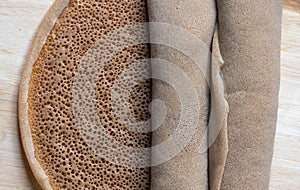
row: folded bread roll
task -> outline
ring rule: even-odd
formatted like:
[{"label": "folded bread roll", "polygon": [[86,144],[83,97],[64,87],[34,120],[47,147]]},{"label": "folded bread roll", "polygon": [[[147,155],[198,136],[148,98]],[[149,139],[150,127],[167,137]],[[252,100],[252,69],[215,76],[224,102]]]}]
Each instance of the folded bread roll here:
[{"label": "folded bread roll", "polygon": [[228,149],[227,121],[229,109],[227,101],[225,97],[225,90],[223,78],[221,70],[224,64],[223,58],[222,58],[219,47],[218,34],[218,25],[216,24],[215,30],[213,38],[212,49],[212,54],[210,82],[211,86],[210,107],[210,112],[208,136],[209,158],[209,181],[210,189],[220,189],[221,182],[227,157]]},{"label": "folded bread roll", "polygon": [[[147,21],[147,15],[146,2],[133,0],[127,1],[108,1],[86,0],[75,1],[57,0],[44,19],[36,35],[26,61],[20,87],[19,112],[20,127],[23,146],[31,168],[36,178],[43,189],[150,189],[150,167],[136,167],[124,164],[125,160],[120,164],[112,162],[97,153],[108,148],[131,161],[137,159],[134,152],[126,152],[127,148],[120,151],[110,146],[109,141],[105,140],[99,130],[103,127],[106,135],[123,146],[139,149],[149,147],[151,140],[149,133],[142,133],[130,130],[127,126],[120,122],[113,112],[112,93],[114,86],[122,72],[129,68],[131,75],[124,78],[126,84],[134,81],[136,76],[142,74],[140,69],[136,75],[134,61],[148,58],[150,50],[146,44],[133,44],[115,52],[113,47],[124,44],[117,44],[125,41],[129,41],[133,38],[147,38],[147,30],[132,30],[130,35],[124,35],[121,40],[120,35],[108,35],[119,28]],[[151,84],[147,80],[132,87],[129,95],[123,98],[120,102],[130,102],[129,111],[141,122],[149,119],[148,105],[151,99]],[[88,80],[90,75],[96,76],[95,86],[91,88],[94,92],[89,99],[86,85],[95,81]],[[89,62],[86,72],[81,73],[82,65]],[[145,75],[150,74],[149,65],[143,71]],[[83,106],[84,102],[91,102],[91,107]],[[92,125],[94,121],[99,121],[97,125]],[[100,61],[109,57],[106,62]],[[78,99],[74,102],[75,94]],[[87,80],[86,84],[80,82]]]},{"label": "folded bread roll", "polygon": [[[206,141],[205,131],[208,122],[209,106],[209,89],[207,76],[210,68],[210,52],[211,44],[216,18],[216,11],[215,2],[210,0],[188,0],[184,1],[178,0],[148,0],[149,22],[154,22],[150,26],[151,55],[152,59],[161,59],[165,61],[152,60],[151,64],[152,68],[153,83],[152,91],[153,99],[160,99],[167,110],[164,122],[158,128],[156,125],[152,135],[152,143],[154,150],[156,145],[161,145],[168,140],[172,139],[178,143],[184,138],[189,138],[188,146],[183,147],[181,151],[173,155],[167,160],[162,163],[157,164],[156,160],[165,160],[164,156],[164,152],[152,151],[151,186],[152,189],[176,190],[189,189],[195,189],[204,190],[208,189],[207,160],[207,151],[200,148],[202,142]],[[193,127],[188,120],[183,126],[180,126],[181,116],[185,114],[192,115],[195,107],[200,111],[196,114],[199,120],[195,127],[195,133],[191,136],[189,134]],[[195,90],[198,94],[197,99],[200,105],[192,106],[185,105],[185,100],[179,95],[183,92],[187,92],[191,89]],[[187,77],[192,82],[192,86],[186,86],[182,83]],[[172,70],[174,65],[186,75],[180,75]],[[177,146],[166,148],[168,152],[176,151]],[[184,129],[182,133],[179,137],[175,135],[181,128]],[[180,86],[174,86],[167,81],[172,81]],[[189,99],[187,104],[194,104],[193,99]],[[171,66],[161,66],[167,61]],[[162,80],[163,76],[166,81]],[[158,106],[157,110],[161,110]],[[202,146],[206,147],[206,143]]]},{"label": "folded bread roll", "polygon": [[[281,21],[282,1],[275,1],[269,0],[265,1],[217,0],[219,31],[219,41],[220,51],[224,61],[222,72],[224,80],[227,101],[229,106],[229,111],[227,127],[228,141],[228,152],[224,172],[220,180],[211,181],[210,185],[214,189],[234,190],[247,189],[268,189],[276,123],[280,74],[279,64],[280,56]],[[219,158],[221,163],[225,155],[211,153],[209,163],[216,163]],[[211,165],[212,169],[216,166]]]}]

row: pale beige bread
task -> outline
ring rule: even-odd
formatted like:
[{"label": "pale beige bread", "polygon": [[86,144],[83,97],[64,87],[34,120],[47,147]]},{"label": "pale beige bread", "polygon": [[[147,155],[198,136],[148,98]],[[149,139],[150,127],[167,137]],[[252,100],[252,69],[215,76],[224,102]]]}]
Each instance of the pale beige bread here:
[{"label": "pale beige bread", "polygon": [[[20,127],[23,146],[31,168],[36,178],[43,189],[150,189],[150,167],[139,168],[114,164],[98,155],[90,144],[85,141],[87,134],[78,129],[73,111],[74,107],[72,89],[74,85],[77,70],[80,66],[82,59],[95,42],[118,28],[147,21],[146,1],[142,0],[125,1],[121,0],[106,1],[98,0],[87,0],[71,1],[57,0],[44,19],[37,33],[27,58],[23,73],[20,87],[19,110]],[[112,87],[118,76],[134,62],[149,57],[149,48],[145,43],[127,47],[117,53],[105,64],[104,71],[99,74],[94,102],[96,106],[95,112],[100,120],[102,126],[108,131],[110,136],[124,146],[136,148],[146,148],[150,146],[151,137],[149,133],[141,133],[130,130],[116,119],[112,112],[111,95]],[[149,120],[148,104],[151,99],[151,82],[147,80],[135,86],[128,97],[130,104],[130,112],[140,121]],[[148,32],[136,30],[132,32],[132,36],[145,36]],[[105,48],[102,52],[100,44],[100,52],[98,56],[108,56]],[[129,81],[135,80],[134,76],[125,79]],[[109,40],[118,42],[118,37]],[[97,129],[88,129],[97,133]],[[102,142],[98,145],[106,144],[108,142]],[[134,72],[135,66],[130,70]],[[125,153],[131,155],[130,151]],[[135,155],[130,156],[134,159]]]},{"label": "pale beige bread", "polygon": [[211,76],[210,77],[211,81],[210,111],[210,115],[208,136],[209,156],[209,187],[216,190],[220,189],[226,161],[227,157],[228,149],[227,122],[228,115],[229,109],[228,104],[225,97],[225,90],[223,78],[221,70],[224,64],[224,62],[219,48],[218,33],[218,25],[216,25],[214,34],[213,38],[212,49]]},{"label": "pale beige bread", "polygon": [[[220,51],[224,61],[222,72],[229,109],[227,128],[228,140],[228,152],[220,189],[227,190],[256,189],[263,190],[268,189],[275,131],[277,113],[280,72],[279,66],[280,56],[281,19],[282,5],[282,1],[275,1],[269,0],[265,1],[217,0],[219,31],[219,41]],[[222,163],[223,156],[219,154],[210,154],[210,161],[219,159]],[[219,184],[211,184],[212,189],[219,189]],[[223,140],[217,140],[217,143]]]},{"label": "pale beige bread", "polygon": [[[209,92],[208,79],[204,76],[209,72],[210,64],[210,60],[205,58],[210,57],[211,44],[216,18],[216,11],[215,2],[211,0],[201,0],[197,1],[191,0],[184,1],[178,0],[148,0],[149,22],[160,22],[172,25],[179,28],[160,33],[161,28],[150,27],[150,39],[156,39],[160,36],[167,36],[172,33],[176,35],[176,31],[184,30],[189,34],[180,36],[180,38],[169,39],[171,41],[180,44],[185,44],[176,48],[163,44],[151,44],[151,57],[166,60],[179,67],[187,75],[194,85],[194,88],[198,94],[199,106],[199,121],[194,135],[190,137],[190,141],[185,148],[171,159],[161,164],[152,166],[151,171],[151,189],[172,190],[192,189],[199,190],[204,190],[208,189],[208,177],[207,173],[208,167],[207,156],[207,151],[201,152],[201,140],[205,141],[208,139],[204,135],[208,122],[209,106]],[[164,81],[153,79],[152,91],[153,99],[159,99],[164,102],[167,110],[165,119],[161,126],[154,131],[152,135],[152,145],[155,146],[163,143],[172,137],[179,127],[180,119],[180,115],[183,114],[181,108],[187,105],[181,105],[181,100],[178,93],[171,85]],[[152,64],[152,76],[158,73],[161,75],[169,77],[169,68],[163,68],[157,69],[158,65]],[[198,41],[202,42],[197,44],[198,47],[205,46],[202,51],[194,52],[193,42]],[[199,55],[203,62],[195,63],[192,58]],[[158,158],[163,155],[158,152],[152,152],[152,158]],[[182,77],[178,75],[172,79],[176,81],[183,81]],[[183,91],[189,91],[192,86],[182,86]],[[186,38],[190,35],[195,35],[194,41],[190,41]],[[186,128],[185,133],[181,134],[183,137],[189,134],[189,128]],[[191,116],[194,113],[186,113]],[[187,50],[187,52],[182,52],[182,50]],[[190,106],[188,112],[192,110]],[[169,148],[167,151],[173,152]]]}]

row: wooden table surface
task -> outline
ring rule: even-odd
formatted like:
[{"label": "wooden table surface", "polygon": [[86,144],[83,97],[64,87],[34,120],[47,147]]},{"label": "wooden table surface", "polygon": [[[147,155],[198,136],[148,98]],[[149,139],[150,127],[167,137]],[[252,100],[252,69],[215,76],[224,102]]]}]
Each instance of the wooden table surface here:
[{"label": "wooden table surface", "polygon": [[[22,68],[24,63],[24,59],[33,36],[38,26],[46,12],[54,0],[0,0],[0,190],[22,189],[21,190],[39,189],[27,165],[22,149],[20,141],[17,116],[17,107],[18,87]],[[283,12],[282,39],[281,84],[279,105],[278,122],[275,143],[275,150],[273,159],[270,190],[300,190],[300,0],[286,0]]]}]

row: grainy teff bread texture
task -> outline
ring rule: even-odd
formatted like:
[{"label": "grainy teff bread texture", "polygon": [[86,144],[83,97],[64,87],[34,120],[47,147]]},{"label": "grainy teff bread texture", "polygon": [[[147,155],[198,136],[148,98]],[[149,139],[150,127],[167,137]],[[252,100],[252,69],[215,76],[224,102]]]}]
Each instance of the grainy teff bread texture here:
[{"label": "grainy teff bread texture", "polygon": [[[56,3],[47,16],[51,15],[55,22],[46,40],[35,40],[36,44],[32,45],[31,53],[36,51],[35,47],[39,47],[43,43],[42,48],[36,60],[28,59],[25,67],[22,86],[20,88],[20,113],[26,112],[28,117],[22,118],[25,114],[20,114],[22,137],[24,148],[34,173],[43,188],[50,189],[150,189],[150,171],[148,167],[140,168],[125,166],[121,164],[114,164],[98,155],[90,144],[85,140],[93,138],[88,136],[89,132],[96,133],[98,129],[93,128],[82,130],[78,128],[76,119],[74,115],[73,88],[76,80],[77,72],[89,49],[100,39],[105,39],[106,35],[121,27],[138,23],[147,22],[146,0],[132,0],[128,1],[116,0],[109,1],[103,0],[81,0],[79,1],[70,1],[61,13],[56,10],[65,4]],[[129,129],[122,123],[118,122],[118,118],[113,113],[113,106],[111,102],[111,95],[113,86],[119,75],[136,61],[149,58],[149,47],[145,44],[134,44],[117,52],[105,63],[94,62],[97,64],[103,64],[102,71],[98,73],[98,79],[96,83],[94,100],[95,108],[94,113],[99,118],[100,124],[114,140],[127,147],[140,148],[146,148],[150,146],[151,139],[150,134],[146,132],[140,133]],[[125,99],[128,98],[130,114],[134,115],[137,121],[145,121],[149,119],[148,105],[151,99],[151,85],[149,80],[144,80],[132,88],[128,97],[121,97]],[[137,30],[132,32],[130,36],[147,37],[147,31]],[[102,51],[100,42],[97,58],[111,56],[106,49]],[[47,27],[40,27],[40,34],[47,35]],[[101,139],[95,139],[99,146],[105,146],[106,142],[101,142]],[[130,83],[136,75],[125,77]],[[108,39],[113,42],[121,41],[117,37]],[[132,160],[136,158],[130,152],[126,152]],[[143,68],[146,75],[150,68]],[[87,121],[94,116],[86,115]],[[33,144],[34,152],[29,148]],[[36,167],[37,162],[42,168]],[[43,38],[37,34],[37,38]],[[135,72],[134,67],[130,70]],[[43,171],[45,176],[41,177]]]},{"label": "grainy teff bread texture", "polygon": [[[188,143],[178,154],[174,155],[168,160],[152,167],[151,172],[151,189],[175,190],[190,189],[208,189],[208,176],[207,172],[208,168],[206,145],[207,136],[205,134],[205,130],[208,122],[209,106],[209,85],[208,87],[210,65],[211,45],[216,19],[216,11],[215,2],[210,0],[201,0],[197,1],[191,0],[148,0],[149,20],[152,22],[161,22],[167,24],[160,27],[150,28],[150,39],[157,39],[164,34],[165,36],[163,43],[157,44],[151,44],[151,57],[168,61],[168,65],[173,65],[179,68],[186,75],[180,75],[173,71],[173,75],[169,73],[172,67],[171,66],[161,67],[164,62],[152,63],[152,75],[164,76],[179,86],[173,85],[164,81],[153,79],[152,93],[154,99],[161,99],[165,104],[167,111],[164,121],[160,127],[153,132],[152,139],[153,146],[161,143],[169,139],[175,139],[174,146],[163,152],[171,152],[176,150],[177,144],[181,145],[182,139],[188,138]],[[194,90],[196,91],[198,104],[192,99],[188,99],[186,103],[180,94]],[[152,163],[156,159],[164,159],[164,154],[161,152],[152,152]],[[186,118],[197,113],[198,119],[193,118],[179,125],[185,118],[180,116],[187,114]],[[186,85],[182,82],[186,79],[190,80],[193,85]],[[180,128],[184,129],[182,133],[176,137],[176,133],[180,130]],[[169,27],[171,28],[164,33],[160,32]],[[169,41],[174,43],[173,47],[167,44]],[[174,38],[169,40],[167,36],[174,36]],[[194,131],[192,135],[190,135],[190,131]]]},{"label": "grainy teff bread texture", "polygon": [[[255,189],[268,189],[275,131],[277,112],[280,71],[280,47],[282,0],[275,1],[271,0],[262,1],[240,0],[217,0],[219,29],[219,41],[220,49],[224,62],[222,70],[229,109],[227,130],[228,138],[228,152],[222,180],[221,189],[226,190]],[[210,154],[211,160],[218,160],[218,154]]]}]

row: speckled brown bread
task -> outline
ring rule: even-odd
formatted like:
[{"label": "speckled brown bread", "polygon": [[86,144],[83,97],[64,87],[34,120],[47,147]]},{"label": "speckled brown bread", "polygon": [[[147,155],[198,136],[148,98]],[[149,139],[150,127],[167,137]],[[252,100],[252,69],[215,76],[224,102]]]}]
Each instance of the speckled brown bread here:
[{"label": "speckled brown bread", "polygon": [[[40,185],[45,189],[150,189],[150,171],[149,167],[141,168],[129,167],[112,163],[98,155],[83,137],[82,131],[76,126],[76,121],[73,110],[73,97],[72,90],[80,63],[85,54],[93,45],[96,41],[115,29],[126,25],[139,23],[147,21],[146,1],[142,0],[125,1],[85,0],[75,1],[57,0],[52,7],[42,23],[33,42],[32,46],[27,58],[20,87],[19,116],[23,146],[31,168]],[[119,74],[137,60],[149,57],[149,49],[147,45],[141,44],[128,47],[118,53],[105,65],[104,72],[100,73],[94,101],[97,108],[95,112],[100,119],[101,123],[113,138],[125,146],[141,148],[149,147],[151,139],[149,133],[132,132],[114,118],[110,101],[111,89]],[[151,86],[148,80],[132,89],[131,96],[127,97],[131,103],[131,110],[138,120],[146,120],[150,117],[147,109],[148,104],[151,99]],[[147,31],[133,31],[132,36],[146,35]],[[112,41],[119,41],[116,36]],[[125,152],[134,158],[130,152]]]},{"label": "speckled brown bread", "polygon": [[209,189],[213,189],[217,190],[221,188],[220,187],[224,171],[224,169],[227,157],[228,149],[227,119],[228,117],[229,107],[227,101],[225,97],[225,88],[222,74],[221,70],[224,64],[223,58],[222,58],[219,47],[218,34],[218,25],[216,25],[213,39],[212,50],[211,73],[210,77],[211,81],[210,111],[210,115],[208,135],[208,143],[209,149],[208,153],[209,163]]},{"label": "speckled brown bread", "polygon": [[[20,85],[19,112],[20,127],[23,146],[30,166],[42,189],[150,189],[165,190],[197,189],[202,190],[215,190],[268,189],[278,103],[281,19],[282,1],[218,0],[148,0],[148,10],[146,0],[115,0],[111,1],[99,0],[56,0],[38,30],[27,58]],[[182,110],[187,110],[187,115],[193,115],[191,105],[196,105],[199,119],[194,135],[190,136],[189,121],[183,124],[184,132],[175,138],[188,136],[190,141],[180,152],[165,162],[150,167],[132,167],[103,158],[100,151],[110,143],[102,137],[97,127],[80,129],[79,124],[92,123],[99,119],[99,124],[108,131],[108,135],[125,147],[143,149],[158,145],[171,138],[178,129]],[[177,90],[165,81],[153,79],[152,90],[150,81],[146,80],[132,87],[128,84],[134,83],[140,74],[145,74],[150,78],[150,69],[148,63],[141,73],[140,66],[133,63],[150,57],[150,51],[153,58],[168,60],[187,75],[198,97],[199,105],[192,102],[186,107]],[[163,23],[175,26],[172,31],[160,33],[161,29],[150,24],[151,38],[169,40],[179,44],[176,49],[165,44],[151,44],[151,50],[147,44],[135,44],[124,48],[120,51],[113,52],[120,42],[129,42],[133,39],[147,39],[148,32],[145,28],[134,30],[121,38],[116,35],[108,36],[112,32],[127,25],[137,24],[148,21],[148,11],[150,21]],[[166,117],[161,126],[154,131],[151,138],[150,133],[133,131],[117,117],[130,118],[145,123],[150,129],[148,105],[152,99],[161,99],[167,108]],[[80,74],[82,64],[89,61],[94,64],[86,65],[88,73],[96,73],[97,78],[94,98],[85,98],[77,88],[87,90],[79,85],[81,80],[91,82]],[[122,96],[114,103],[121,104],[128,101],[130,117],[114,107],[112,95],[115,87],[124,84],[130,91],[129,96]],[[152,68],[153,76],[161,75],[180,84],[184,81],[183,77],[171,72],[172,67],[161,67],[153,63]],[[93,110],[96,116],[86,115],[88,107],[84,107],[80,101],[74,102],[75,96],[95,103]],[[141,158],[129,149],[121,149],[120,156],[128,155],[130,161]],[[105,62],[99,76],[97,70],[103,57],[113,56]],[[151,158],[164,160],[162,152],[152,151]],[[196,51],[194,40],[189,39],[191,33],[199,41],[200,51]],[[181,91],[189,92],[191,86],[180,85]],[[182,29],[189,34],[176,37]],[[198,56],[200,62],[193,60],[194,55]],[[176,35],[170,40],[167,35]],[[209,131],[205,131],[209,121]],[[125,70],[128,75],[121,75]],[[178,144],[182,139],[175,139]],[[93,45],[100,40],[96,47]],[[82,113],[84,117],[77,117]]]},{"label": "speckled brown bread", "polygon": [[[204,135],[208,120],[209,100],[209,88],[207,84],[208,80],[205,76],[209,69],[210,61],[204,58],[210,56],[210,49],[216,18],[216,11],[215,2],[210,0],[198,0],[200,1],[188,0],[183,1],[179,0],[148,0],[149,17],[149,21],[154,22],[162,22],[181,28],[179,29],[174,29],[161,33],[157,32],[158,28],[151,28],[150,38],[158,38],[152,35],[169,35],[177,30],[183,29],[188,33],[190,33],[171,40],[185,45],[180,46],[175,49],[166,45],[151,44],[151,53],[152,57],[166,60],[179,67],[183,72],[187,74],[199,96],[199,121],[196,127],[195,135],[190,137],[190,141],[186,147],[178,154],[171,159],[161,164],[151,167],[151,188],[165,190],[199,189],[203,190],[208,189],[207,160],[207,151],[200,152],[201,141]],[[164,102],[167,109],[168,109],[164,123],[152,133],[152,145],[157,145],[172,137],[179,126],[180,115],[184,114],[182,109],[183,103],[178,93],[170,84],[154,79],[152,89],[153,99],[160,99]],[[197,40],[193,39],[194,41],[198,40],[203,43],[198,43],[199,47],[205,45],[203,52],[194,52],[192,50],[190,55],[185,55],[182,49],[190,49],[194,43],[187,38],[190,34],[194,35]],[[152,65],[152,73],[157,72],[161,75],[168,76],[169,68],[165,68],[157,69],[158,65]],[[192,57],[196,55],[200,55],[203,62],[197,63],[193,62]],[[152,158],[162,156],[159,152],[153,152]],[[177,75],[172,79],[177,80],[183,80],[182,76]],[[197,64],[201,64],[204,69],[203,74]],[[192,86],[185,86],[187,92]],[[193,129],[186,128],[186,135],[188,135],[188,131]],[[181,42],[182,39],[186,43]]]},{"label": "speckled brown bread", "polygon": [[[238,0],[217,0],[218,19],[219,27],[219,39],[220,51],[224,61],[222,72],[224,78],[226,97],[229,107],[229,112],[227,128],[228,140],[228,152],[223,175],[221,181],[213,181],[221,184],[211,184],[214,190],[220,189],[227,190],[255,189],[260,190],[264,190],[268,189],[275,131],[277,112],[280,71],[279,66],[280,56],[281,22],[282,0],[277,1],[269,0],[264,1]],[[218,160],[219,155],[211,151],[210,159]]]}]

